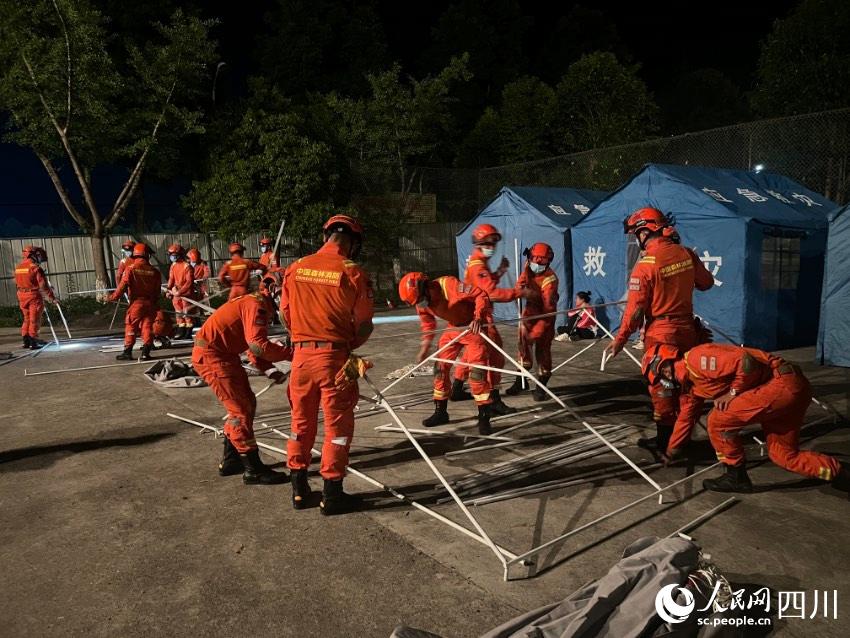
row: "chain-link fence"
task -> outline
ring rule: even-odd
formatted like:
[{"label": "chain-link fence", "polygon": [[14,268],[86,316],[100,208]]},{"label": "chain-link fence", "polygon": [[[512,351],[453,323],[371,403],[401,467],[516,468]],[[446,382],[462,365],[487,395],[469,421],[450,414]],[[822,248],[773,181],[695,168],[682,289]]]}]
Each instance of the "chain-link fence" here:
[{"label": "chain-link fence", "polygon": [[767,170],[785,175],[841,204],[847,203],[850,198],[850,180],[848,176],[848,160],[850,156],[850,108],[792,117],[764,120],[628,145],[593,150],[536,161],[484,169],[480,171],[478,200],[483,204],[496,195],[501,187],[507,185],[572,187],[611,190],[618,188],[646,163],[686,164],[749,170],[761,165]]}]

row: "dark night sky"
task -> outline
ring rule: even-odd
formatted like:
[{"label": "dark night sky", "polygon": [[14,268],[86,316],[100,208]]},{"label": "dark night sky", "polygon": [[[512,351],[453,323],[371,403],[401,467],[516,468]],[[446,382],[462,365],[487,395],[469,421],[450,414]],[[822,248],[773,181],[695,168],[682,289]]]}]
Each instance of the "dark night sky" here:
[{"label": "dark night sky", "polygon": [[[615,2],[583,2],[583,6],[602,10],[617,27],[621,38],[643,68],[642,75],[654,91],[662,87],[678,72],[713,66],[725,72],[744,88],[749,88],[757,60],[760,43],[768,33],[774,20],[785,16],[798,3],[792,0],[776,0],[764,3],[695,0],[688,2],[653,3],[630,3],[625,7]],[[430,42],[431,32],[449,1],[401,0],[379,0],[378,4],[392,58],[400,60],[406,68],[415,70],[418,55]],[[254,37],[263,28],[262,15],[276,3],[270,0],[251,3],[238,3],[222,0],[207,4],[208,14],[218,16],[222,21],[217,30],[223,56],[237,76],[249,69]],[[568,13],[574,2],[520,2],[525,14],[534,20],[525,47],[531,57],[559,17]]]}]

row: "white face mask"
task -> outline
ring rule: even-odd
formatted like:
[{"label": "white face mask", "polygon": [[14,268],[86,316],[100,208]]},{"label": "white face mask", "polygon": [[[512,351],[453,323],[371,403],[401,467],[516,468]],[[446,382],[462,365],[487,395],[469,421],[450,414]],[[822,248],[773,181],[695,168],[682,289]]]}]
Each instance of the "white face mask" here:
[{"label": "white face mask", "polygon": [[264,253],[268,252],[269,249],[268,246],[264,245],[260,247],[261,252]]},{"label": "white face mask", "polygon": [[176,263],[178,259],[177,255],[169,255],[169,259],[172,263]]},{"label": "white face mask", "polygon": [[539,274],[545,271],[547,266],[531,262],[530,261],[529,266],[530,270],[535,274]]},{"label": "white face mask", "polygon": [[495,249],[493,248],[487,247],[483,247],[480,249],[482,254],[486,257],[492,257],[495,251]]},{"label": "white face mask", "polygon": [[197,265],[197,262],[191,261],[190,264],[193,268]]},{"label": "white face mask", "polygon": [[133,251],[124,249],[122,251],[124,257],[131,257]]}]

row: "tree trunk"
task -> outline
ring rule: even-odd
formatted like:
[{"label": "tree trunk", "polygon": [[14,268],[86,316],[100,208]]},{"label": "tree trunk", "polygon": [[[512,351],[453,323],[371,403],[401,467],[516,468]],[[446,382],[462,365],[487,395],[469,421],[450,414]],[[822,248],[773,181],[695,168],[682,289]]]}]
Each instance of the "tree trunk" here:
[{"label": "tree trunk", "polygon": [[[102,229],[98,228],[90,234],[95,273],[95,289],[99,290],[103,290],[109,287],[109,281],[106,263],[104,245],[104,233]],[[96,294],[97,301],[105,302],[109,294],[104,292],[100,292]]]},{"label": "tree trunk", "polygon": [[140,186],[136,192],[135,198],[136,212],[135,220],[136,234],[142,236],[145,232],[145,202],[143,188]]}]

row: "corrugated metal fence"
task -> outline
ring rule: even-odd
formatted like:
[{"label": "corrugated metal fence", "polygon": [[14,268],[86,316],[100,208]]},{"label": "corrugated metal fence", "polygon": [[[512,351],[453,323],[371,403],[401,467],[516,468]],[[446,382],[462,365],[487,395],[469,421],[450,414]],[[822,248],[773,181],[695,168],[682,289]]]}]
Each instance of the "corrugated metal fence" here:
[{"label": "corrugated metal fence", "polygon": [[[59,236],[55,237],[26,237],[0,240],[0,306],[17,305],[14,277],[14,266],[20,261],[23,248],[27,243],[44,247],[48,256],[47,268],[49,280],[62,298],[72,292],[95,289],[95,275],[91,239],[86,236]],[[398,277],[397,271],[421,270],[435,274],[457,273],[457,263],[454,240],[455,233],[463,226],[459,223],[420,224],[408,228],[399,242],[396,259],[400,267],[387,272],[371,271],[378,287],[387,290]],[[169,244],[178,243],[187,248],[196,247],[211,267],[214,275],[229,256],[227,249],[230,241],[210,234],[185,232],[136,235],[113,235],[106,240],[107,266],[114,268],[120,256],[120,245],[127,239],[143,241],[152,247],[156,254],[151,262],[167,274],[168,263],[166,253]],[[311,249],[297,238],[283,237],[281,241],[281,261],[287,264]],[[247,248],[247,253],[256,257],[260,234],[252,234],[239,239]],[[110,274],[114,279],[114,269]],[[368,260],[364,265],[369,268]]]}]

